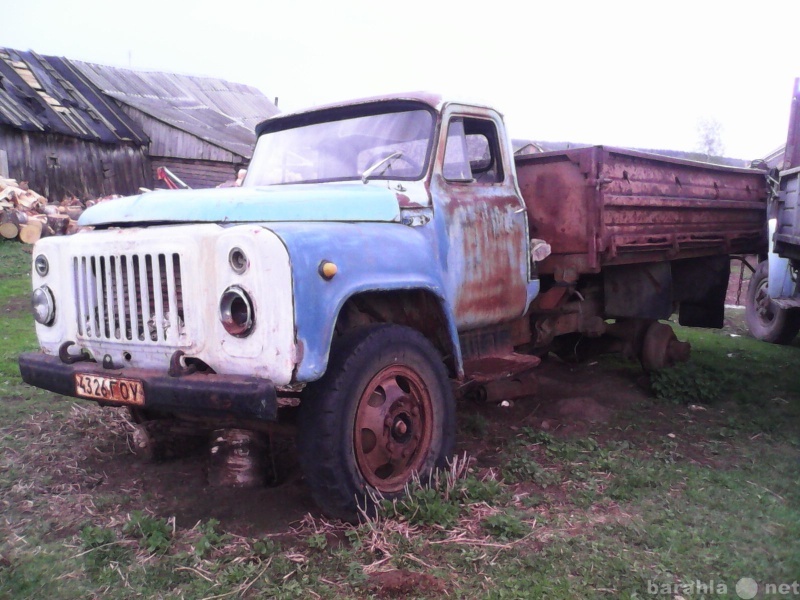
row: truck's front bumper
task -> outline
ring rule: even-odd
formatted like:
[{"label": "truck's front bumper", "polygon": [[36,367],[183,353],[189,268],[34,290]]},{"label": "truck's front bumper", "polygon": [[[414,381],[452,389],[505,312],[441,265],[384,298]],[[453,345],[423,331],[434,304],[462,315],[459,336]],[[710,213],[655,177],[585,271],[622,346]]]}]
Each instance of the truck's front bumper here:
[{"label": "truck's front bumper", "polygon": [[[106,378],[117,377],[141,382],[144,390],[144,403],[138,406],[144,409],[165,412],[274,421],[277,417],[277,400],[275,386],[270,380],[255,377],[198,373],[173,377],[164,372],[146,369],[124,368],[107,369],[98,363],[84,362],[65,364],[59,357],[36,353],[24,353],[19,358],[19,365],[22,378],[28,384],[60,394],[92,401],[81,395],[76,388],[76,375],[93,375]],[[122,405],[127,403],[99,400],[99,404]]]}]

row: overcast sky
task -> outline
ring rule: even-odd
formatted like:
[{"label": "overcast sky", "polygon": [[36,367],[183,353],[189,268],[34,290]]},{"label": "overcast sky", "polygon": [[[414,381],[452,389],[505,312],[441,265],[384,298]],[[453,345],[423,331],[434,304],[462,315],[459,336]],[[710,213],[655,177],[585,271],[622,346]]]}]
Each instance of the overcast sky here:
[{"label": "overcast sky", "polygon": [[720,121],[725,155],[747,159],[761,157],[785,142],[793,78],[800,75],[800,48],[794,28],[800,20],[799,1],[740,2],[680,1],[480,1],[404,0],[400,2],[345,0],[296,2],[194,0],[190,1],[0,0],[3,22],[0,46],[112,65],[219,77],[256,86],[286,111],[331,101],[394,92],[425,90],[492,105],[504,113],[512,137],[553,141],[571,141],[657,149],[695,150],[698,143],[697,122],[704,118]]}]

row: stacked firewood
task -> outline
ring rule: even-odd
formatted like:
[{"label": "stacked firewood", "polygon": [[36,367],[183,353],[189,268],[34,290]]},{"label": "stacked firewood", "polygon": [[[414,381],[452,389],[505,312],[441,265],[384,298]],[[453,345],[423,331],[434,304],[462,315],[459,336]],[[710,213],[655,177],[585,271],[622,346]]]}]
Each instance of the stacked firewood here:
[{"label": "stacked firewood", "polygon": [[72,196],[65,198],[59,203],[50,203],[47,199],[29,188],[26,182],[17,182],[16,180],[0,178],[0,239],[17,240],[31,245],[42,237],[53,235],[67,235],[75,233],[82,229],[77,225],[77,220],[85,209],[99,202],[120,197],[115,195],[85,202]]}]

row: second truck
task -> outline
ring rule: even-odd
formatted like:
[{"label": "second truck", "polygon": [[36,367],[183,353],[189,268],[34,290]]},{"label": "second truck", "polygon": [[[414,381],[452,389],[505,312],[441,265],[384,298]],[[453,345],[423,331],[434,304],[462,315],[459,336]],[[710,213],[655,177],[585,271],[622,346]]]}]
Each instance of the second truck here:
[{"label": "second truck", "polygon": [[760,261],[751,278],[746,303],[746,318],[749,329],[756,338],[772,343],[783,344],[790,343],[800,331],[800,282],[797,277],[800,272],[800,78],[794,84],[787,140],[780,168],[772,172],[770,201],[768,210],[770,251],[759,256]]}]

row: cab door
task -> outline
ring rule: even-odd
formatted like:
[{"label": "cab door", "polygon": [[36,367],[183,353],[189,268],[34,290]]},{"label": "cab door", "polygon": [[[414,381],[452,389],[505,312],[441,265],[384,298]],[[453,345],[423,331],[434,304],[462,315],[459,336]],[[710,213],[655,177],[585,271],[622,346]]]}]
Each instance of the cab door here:
[{"label": "cab door", "polygon": [[526,288],[528,279],[527,236],[527,218],[524,204],[517,190],[511,156],[503,132],[503,124],[498,114],[490,110],[449,105],[444,111],[436,161],[431,182],[437,220],[445,238],[440,250],[444,258],[447,283],[458,329],[466,330],[507,321],[522,316],[526,307]]}]

